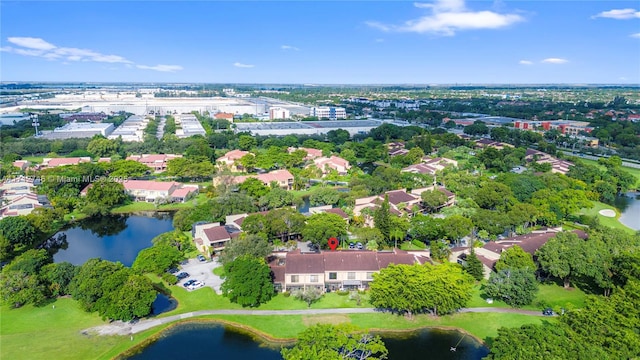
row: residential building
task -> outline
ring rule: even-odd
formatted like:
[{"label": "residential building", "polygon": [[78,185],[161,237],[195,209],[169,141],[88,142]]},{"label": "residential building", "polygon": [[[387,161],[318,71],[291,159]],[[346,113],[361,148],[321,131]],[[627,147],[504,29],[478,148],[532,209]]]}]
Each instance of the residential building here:
[{"label": "residential building", "polygon": [[[479,260],[483,263],[484,273],[484,277],[488,279],[494,268],[495,264],[500,258],[501,253],[507,249],[516,245],[520,247],[534,258],[537,250],[539,249],[558,233],[562,231],[562,227],[534,231],[530,234],[520,235],[502,240],[488,242],[482,247],[474,248],[474,251]],[[460,263],[464,262],[467,255],[471,253],[469,247],[460,247],[458,248],[453,248],[450,257],[450,261],[456,261]],[[585,239],[589,236],[581,230],[573,230],[580,238]]]},{"label": "residential building", "polygon": [[340,107],[326,106],[321,107],[311,107],[309,115],[313,117],[317,117],[319,119],[326,119],[333,120],[342,119],[346,119],[347,117],[345,108]]},{"label": "residential building", "polygon": [[290,112],[288,109],[280,107],[273,107],[269,108],[269,118],[270,120],[279,119],[288,119],[291,117]]},{"label": "residential building", "polygon": [[438,158],[431,158],[425,157],[422,159],[422,163],[418,164],[411,165],[402,169],[402,172],[408,172],[413,173],[435,175],[438,171],[442,171],[447,167],[458,167],[458,161],[446,158],[436,157]]},{"label": "residential building", "polygon": [[571,162],[567,161],[556,158],[546,153],[533,149],[527,149],[525,155],[525,159],[528,163],[534,161],[540,164],[545,163],[549,163],[551,166],[551,171],[554,173],[566,174],[571,166],[575,165]]},{"label": "residential building", "polygon": [[147,166],[153,170],[153,172],[158,173],[166,171],[167,169],[168,162],[173,159],[183,157],[183,155],[175,154],[144,154],[140,155],[131,155],[126,158],[126,160],[131,160],[136,161],[143,164]]},{"label": "residential building", "polygon": [[274,285],[278,291],[292,291],[310,288],[316,288],[325,291],[334,291],[342,289],[366,289],[373,280],[373,275],[390,264],[402,264],[411,265],[417,263],[421,264],[431,260],[424,254],[416,254],[396,249],[390,252],[361,251],[357,250],[341,251],[327,251],[307,253],[297,250],[285,253],[276,253],[269,265],[274,275]]},{"label": "residential building", "polygon": [[178,203],[183,203],[199,193],[199,185],[182,185],[182,187],[175,190],[170,194],[170,198],[171,202]]},{"label": "residential building", "polygon": [[19,171],[24,171],[29,167],[30,163],[29,161],[23,160],[17,160],[12,163],[13,166],[18,168],[21,170]]},{"label": "residential building", "polygon": [[13,200],[21,196],[34,193],[33,188],[34,188],[33,179],[22,176],[11,179],[6,179],[0,186],[0,194],[3,200],[8,202]]},{"label": "residential building", "polygon": [[309,214],[327,213],[331,213],[335,214],[339,216],[347,222],[349,222],[349,215],[346,213],[340,208],[333,208],[332,205],[323,205],[325,206],[310,207],[309,210]]},{"label": "residential building", "polygon": [[32,193],[26,193],[10,199],[6,204],[0,203],[0,220],[6,217],[27,215],[37,208],[42,207],[37,195]]},{"label": "residential building", "polygon": [[180,188],[180,184],[176,182],[164,182],[140,180],[127,180],[122,183],[125,189],[125,191],[137,201],[153,202],[158,201],[165,201],[169,202],[171,198],[171,194],[176,190]]},{"label": "residential building", "polygon": [[233,183],[238,184],[242,183],[249,178],[256,178],[264,183],[265,185],[270,186],[273,181],[280,187],[286,190],[291,190],[293,186],[294,177],[287,169],[281,169],[270,172],[261,174],[243,176],[239,176],[233,177]]},{"label": "residential building", "polygon": [[330,157],[320,157],[313,160],[315,166],[319,168],[324,176],[332,170],[336,170],[340,175],[345,175],[351,167],[348,161],[342,158],[333,155]]},{"label": "residential building", "polygon": [[248,151],[237,150],[233,150],[228,152],[221,157],[216,160],[218,166],[223,168],[227,168],[234,172],[238,172],[243,170],[242,166],[238,160],[249,153]]},{"label": "residential building", "polygon": [[381,195],[372,196],[363,198],[356,199],[353,214],[356,216],[364,216],[365,226],[373,226],[372,212],[384,202],[385,197],[388,197],[390,209],[390,213],[399,216],[403,214],[412,215],[416,213],[420,213],[424,211],[422,203],[421,194],[426,191],[437,190],[443,192],[447,197],[447,201],[439,208],[454,206],[456,199],[455,195],[441,186],[433,185],[429,187],[416,189],[409,192],[406,190],[397,190],[389,191]]},{"label": "residential building", "polygon": [[73,157],[71,158],[44,158],[40,168],[50,168],[69,165],[77,165],[81,163],[87,163],[91,162],[91,157]]},{"label": "residential building", "polygon": [[299,148],[289,147],[287,152],[291,153],[297,150],[302,150],[306,152],[307,154],[305,158],[305,160],[312,160],[319,157],[322,157],[322,150],[312,148],[308,148],[300,147]]},{"label": "residential building", "polygon": [[218,222],[216,223],[200,224],[194,225],[192,235],[197,248],[200,251],[207,254],[212,254],[223,250],[227,242],[234,238],[236,238],[241,233],[232,227],[222,225]]}]

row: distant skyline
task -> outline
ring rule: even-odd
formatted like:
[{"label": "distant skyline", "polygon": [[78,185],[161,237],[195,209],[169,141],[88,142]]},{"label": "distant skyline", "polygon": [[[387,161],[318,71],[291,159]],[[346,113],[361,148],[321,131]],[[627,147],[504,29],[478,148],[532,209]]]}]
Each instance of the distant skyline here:
[{"label": "distant skyline", "polygon": [[640,84],[640,3],[636,1],[480,1],[444,0],[420,2],[394,1],[253,1],[111,1],[1,1],[0,6],[0,81],[88,82],[127,82],[336,84]]}]

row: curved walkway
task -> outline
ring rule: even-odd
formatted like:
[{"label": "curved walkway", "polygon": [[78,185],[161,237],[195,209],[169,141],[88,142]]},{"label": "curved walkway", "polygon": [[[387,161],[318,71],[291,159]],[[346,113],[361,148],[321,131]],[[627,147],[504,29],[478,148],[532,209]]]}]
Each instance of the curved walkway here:
[{"label": "curved walkway", "polygon": [[[160,318],[153,318],[143,319],[133,323],[129,322],[115,321],[111,323],[84,330],[83,333],[96,333],[100,335],[129,335],[138,333],[160,325],[170,323],[178,320],[207,315],[252,315],[256,316],[275,315],[311,315],[334,314],[345,314],[368,313],[384,312],[384,310],[372,308],[334,308],[332,309],[316,309],[294,310],[202,310]],[[542,316],[541,311],[525,310],[506,308],[488,308],[464,308],[459,310],[460,313],[510,313],[537,316]]]}]

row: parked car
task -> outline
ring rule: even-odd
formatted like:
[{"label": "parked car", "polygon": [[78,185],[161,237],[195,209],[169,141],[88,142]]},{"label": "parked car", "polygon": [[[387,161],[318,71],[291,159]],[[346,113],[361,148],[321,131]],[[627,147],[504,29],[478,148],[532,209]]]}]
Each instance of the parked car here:
[{"label": "parked car", "polygon": [[355,245],[356,247],[355,243],[351,242],[349,244],[349,249],[355,249]]},{"label": "parked car", "polygon": [[543,310],[543,315],[548,316],[553,316],[554,314],[552,309],[551,308],[547,308]]},{"label": "parked car", "polygon": [[172,268],[166,271],[169,273],[172,274],[176,275],[175,274],[179,272],[179,269],[177,268]]},{"label": "parked car", "polygon": [[183,287],[188,288],[198,280],[192,279],[187,281],[183,284]]},{"label": "parked car", "polygon": [[187,288],[190,290],[194,290],[200,288],[204,286],[204,282],[198,281],[193,282],[195,283],[190,284]]},{"label": "parked car", "polygon": [[362,243],[361,242],[357,242],[356,244],[356,248],[360,250],[362,250],[364,248]]},{"label": "parked car", "polygon": [[197,255],[197,257],[198,261],[202,262],[206,262],[206,258],[202,255],[201,254]]},{"label": "parked car", "polygon": [[176,275],[176,277],[179,281],[180,280],[187,278],[190,276],[187,272],[181,272]]}]

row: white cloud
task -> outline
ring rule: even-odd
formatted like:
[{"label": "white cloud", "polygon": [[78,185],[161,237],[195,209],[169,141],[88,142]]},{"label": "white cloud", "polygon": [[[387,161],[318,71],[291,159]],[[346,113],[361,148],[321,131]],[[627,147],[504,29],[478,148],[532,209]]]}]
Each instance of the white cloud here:
[{"label": "white cloud", "polygon": [[636,18],[640,18],[640,11],[630,8],[623,9],[615,9],[607,11],[604,11],[596,15],[592,16],[592,18],[598,18],[598,17],[615,19],[619,20],[623,20]]},{"label": "white cloud", "polygon": [[233,66],[241,68],[252,68],[256,65],[247,64],[244,64],[239,62],[235,62],[233,65]]},{"label": "white cloud", "polygon": [[547,58],[541,61],[542,63],[557,64],[564,64],[570,62],[566,59],[560,58]]},{"label": "white cloud", "polygon": [[290,50],[299,51],[300,49],[294,46],[288,45],[281,45],[281,49],[284,50]]},{"label": "white cloud", "polygon": [[503,14],[491,11],[474,11],[466,9],[464,0],[437,0],[433,3],[414,3],[416,7],[430,10],[431,14],[415,19],[406,21],[403,25],[390,25],[374,21],[365,22],[369,26],[387,32],[391,31],[398,32],[430,33],[451,36],[455,35],[456,31],[479,29],[496,29],[505,27],[518,22],[525,21],[523,17],[517,14]]},{"label": "white cloud", "polygon": [[11,43],[18,46],[31,49],[44,50],[51,50],[56,48],[56,46],[52,44],[47,42],[40,38],[26,37],[9,37],[7,40]]},{"label": "white cloud", "polygon": [[532,65],[533,63],[532,61],[526,60],[521,60],[520,59],[519,64],[524,65]]},{"label": "white cloud", "polygon": [[635,34],[631,34],[630,37],[635,38],[639,38],[640,40],[640,33],[633,33]]},{"label": "white cloud", "polygon": [[160,64],[158,65],[153,66],[143,65],[136,65],[137,68],[147,70],[153,70],[161,72],[173,72],[183,70],[183,67],[178,65],[166,65]]},{"label": "white cloud", "polygon": [[115,64],[123,64],[128,68],[136,67],[140,69],[167,72],[172,72],[182,70],[182,66],[176,65],[159,65],[153,66],[141,65],[137,65],[132,61],[120,55],[104,54],[93,50],[87,49],[68,47],[60,47],[50,43],[41,38],[25,37],[8,37],[8,42],[16,46],[8,46],[0,48],[0,51],[8,52],[26,56],[40,57],[49,60],[58,60],[64,63],[81,61],[86,62],[93,62]]}]

